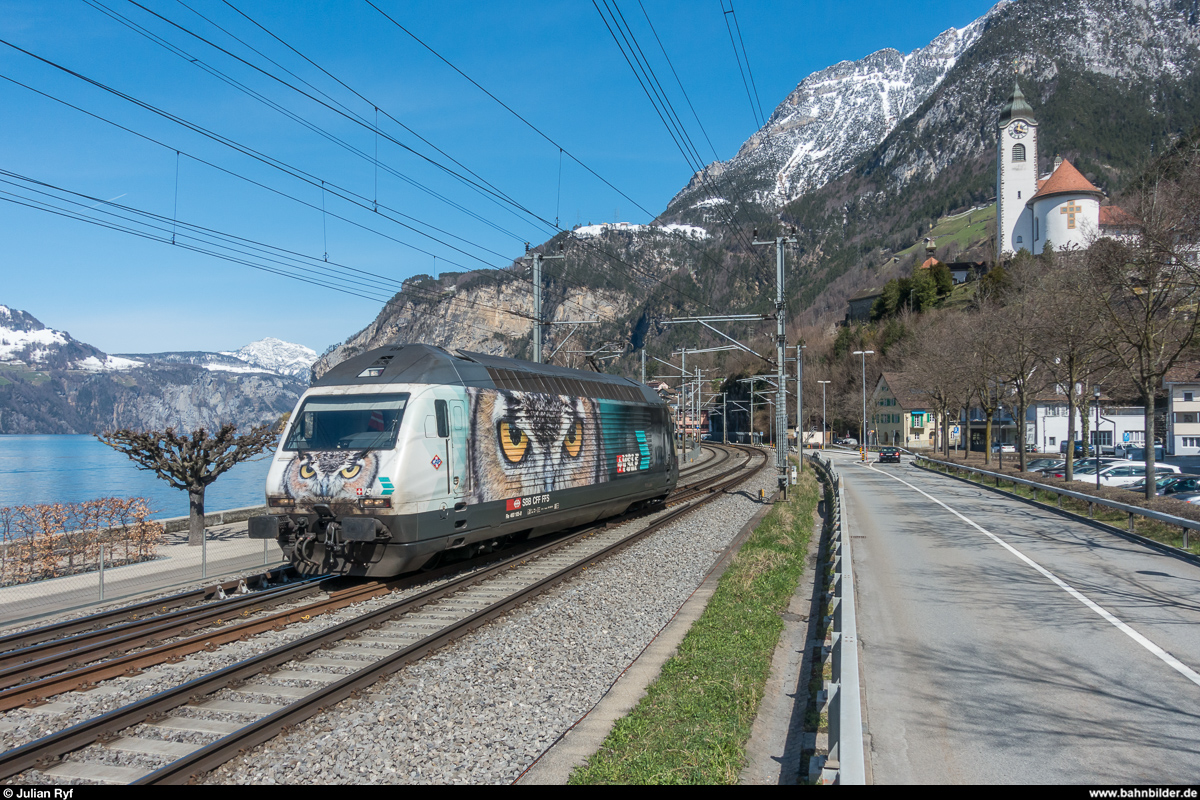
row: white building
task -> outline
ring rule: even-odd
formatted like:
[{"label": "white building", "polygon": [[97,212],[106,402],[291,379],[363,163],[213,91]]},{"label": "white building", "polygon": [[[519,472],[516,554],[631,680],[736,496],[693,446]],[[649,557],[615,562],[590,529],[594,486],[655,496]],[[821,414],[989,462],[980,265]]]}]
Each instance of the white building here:
[{"label": "white building", "polygon": [[[1099,446],[1105,453],[1108,448],[1124,444],[1139,446],[1145,443],[1144,407],[1107,405],[1103,397],[1101,401],[1099,429],[1097,430],[1095,406],[1089,402],[1088,425],[1088,438],[1093,446]],[[1030,408],[1027,415],[1027,442],[1036,446],[1039,452],[1058,453],[1068,434],[1068,415],[1065,395],[1038,399]],[[1076,409],[1075,416],[1075,440],[1082,440],[1082,417]]]},{"label": "white building", "polygon": [[1164,387],[1168,392],[1167,436],[1167,451],[1174,455],[1200,455],[1200,364],[1192,362],[1178,365],[1172,368],[1164,378]]},{"label": "white building", "polygon": [[[1036,255],[1041,254],[1048,241],[1056,249],[1064,247],[1085,247],[1098,235],[1108,233],[1101,224],[1101,205],[1104,195],[1067,160],[1056,157],[1052,172],[1044,177],[1038,174],[1038,124],[1019,86],[1015,83],[1012,95],[1001,111],[998,123],[997,208],[997,260],[1004,260],[1023,248]],[[1114,221],[1106,214],[1105,223]]]}]

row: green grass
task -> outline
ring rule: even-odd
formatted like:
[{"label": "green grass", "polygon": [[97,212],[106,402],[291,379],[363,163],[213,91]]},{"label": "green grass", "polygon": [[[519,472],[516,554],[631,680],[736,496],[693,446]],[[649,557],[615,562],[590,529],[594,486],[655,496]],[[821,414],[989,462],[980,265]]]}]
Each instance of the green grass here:
[{"label": "green grass", "polygon": [[770,670],[772,657],[784,624],[779,614],[785,611],[803,570],[820,487],[811,470],[805,470],[787,502],[778,502],[747,540],[720,581],[712,599],[638,706],[618,723],[589,762],[572,773],[570,784],[736,784],[745,761],[745,748]]},{"label": "green grass", "polygon": [[925,260],[924,240],[924,236],[933,236],[939,248],[952,242],[958,244],[961,251],[965,251],[988,238],[988,224],[994,220],[996,211],[995,204],[991,206],[954,217],[944,217],[937,222],[931,232],[927,233],[915,244],[894,254],[899,257],[911,254],[920,262]]}]

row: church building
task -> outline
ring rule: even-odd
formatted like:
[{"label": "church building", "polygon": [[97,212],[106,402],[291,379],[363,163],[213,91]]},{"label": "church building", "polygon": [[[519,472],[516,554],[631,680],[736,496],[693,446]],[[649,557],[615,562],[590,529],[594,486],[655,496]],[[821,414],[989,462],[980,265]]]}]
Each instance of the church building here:
[{"label": "church building", "polygon": [[1042,179],[1038,174],[1038,123],[1018,84],[1014,84],[1013,93],[1001,111],[998,124],[997,213],[997,261],[1009,258],[1023,248],[1036,255],[1041,254],[1047,241],[1056,249],[1064,247],[1087,247],[1095,236],[1107,233],[1102,223],[1101,202],[1105,196],[1066,159],[1056,158],[1052,173]]}]

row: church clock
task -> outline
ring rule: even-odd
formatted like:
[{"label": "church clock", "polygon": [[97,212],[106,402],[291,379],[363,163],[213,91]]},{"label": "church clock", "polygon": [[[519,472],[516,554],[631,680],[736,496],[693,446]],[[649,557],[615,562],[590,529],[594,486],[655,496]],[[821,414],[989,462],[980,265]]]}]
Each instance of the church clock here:
[{"label": "church clock", "polygon": [[1029,127],[1024,121],[1017,121],[1010,127],[1010,134],[1012,138],[1020,139],[1026,136],[1029,131]]}]

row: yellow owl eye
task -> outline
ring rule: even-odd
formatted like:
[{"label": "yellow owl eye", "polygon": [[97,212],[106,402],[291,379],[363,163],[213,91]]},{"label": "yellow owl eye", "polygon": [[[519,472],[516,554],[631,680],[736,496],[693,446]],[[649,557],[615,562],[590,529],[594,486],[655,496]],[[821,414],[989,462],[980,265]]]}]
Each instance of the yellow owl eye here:
[{"label": "yellow owl eye", "polygon": [[514,464],[519,463],[527,454],[529,447],[529,440],[520,428],[507,422],[500,422],[498,429],[498,433],[502,451],[507,461]]},{"label": "yellow owl eye", "polygon": [[357,464],[344,468],[341,472],[342,478],[351,479],[358,475],[361,472],[362,466]]},{"label": "yellow owl eye", "polygon": [[572,425],[564,441],[563,448],[570,457],[575,458],[579,456],[582,445],[582,425],[577,419]]},{"label": "yellow owl eye", "polygon": [[315,476],[315,472],[310,465],[306,464],[302,464],[300,468],[299,473],[302,478],[306,479],[310,479]]}]

